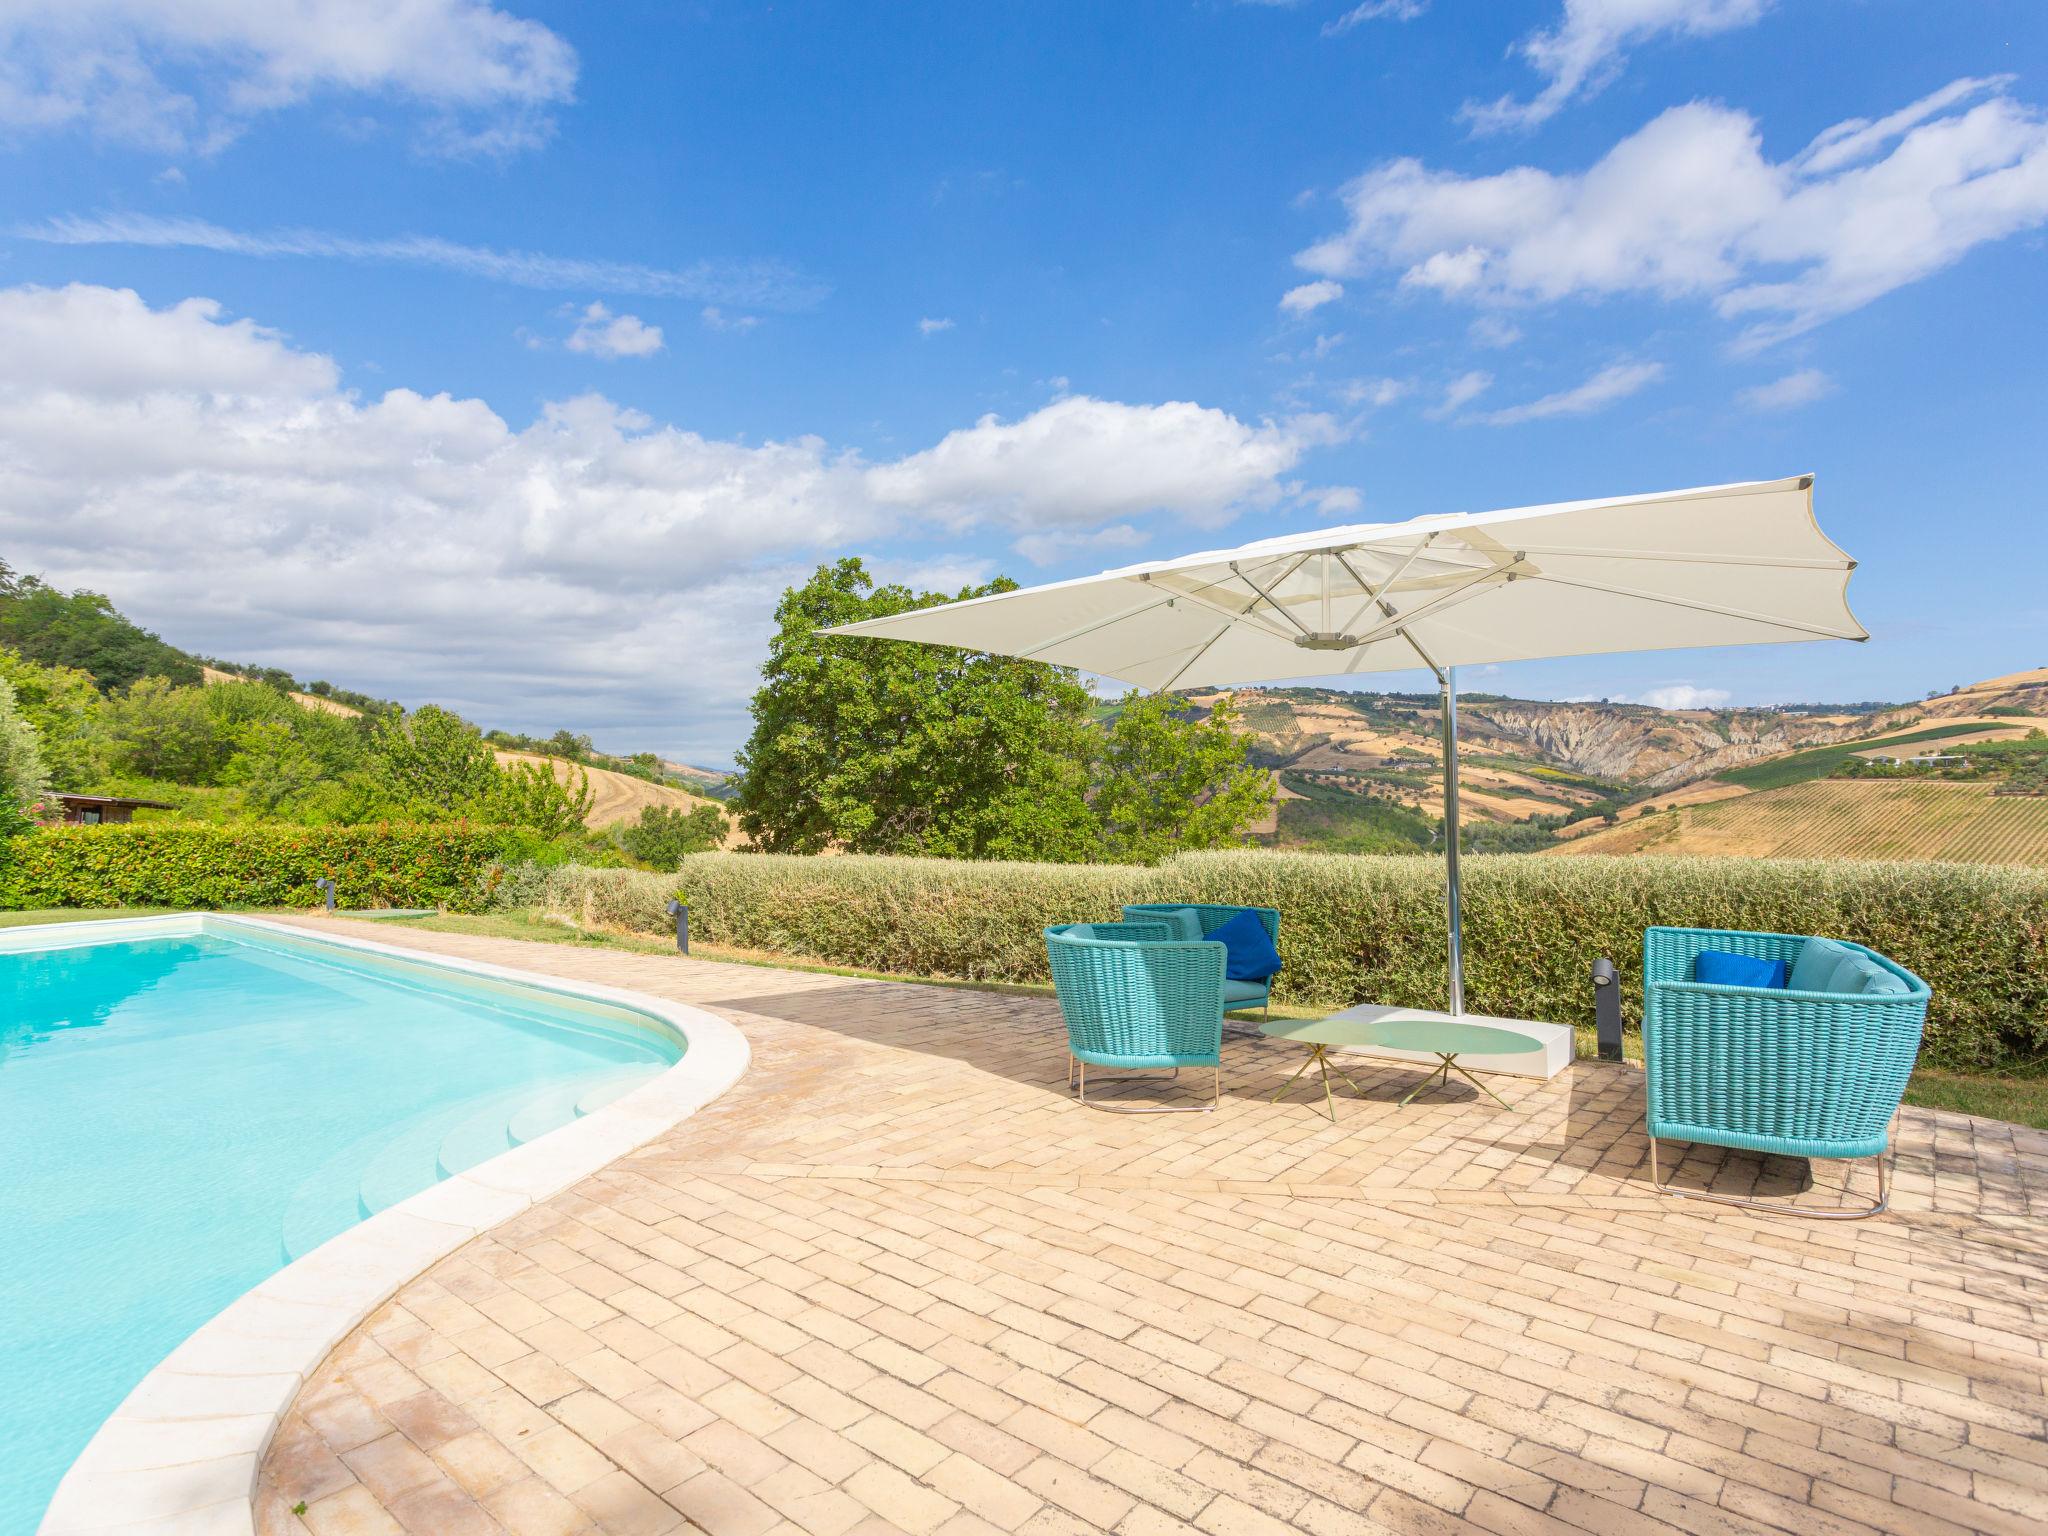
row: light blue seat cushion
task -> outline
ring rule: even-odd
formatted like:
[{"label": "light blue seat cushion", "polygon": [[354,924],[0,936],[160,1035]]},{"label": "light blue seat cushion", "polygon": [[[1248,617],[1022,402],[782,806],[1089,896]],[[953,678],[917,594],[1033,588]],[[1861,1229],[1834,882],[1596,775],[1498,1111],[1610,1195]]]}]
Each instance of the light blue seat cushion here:
[{"label": "light blue seat cushion", "polygon": [[1250,1003],[1264,1003],[1269,995],[1269,987],[1265,981],[1227,979],[1224,983],[1224,997],[1226,1009]]},{"label": "light blue seat cushion", "polygon": [[1838,970],[1833,978],[1833,990],[1871,996],[1894,996],[1907,994],[1911,989],[1903,979],[1866,956],[1852,955],[1855,964],[1853,976],[1847,966]]},{"label": "light blue seat cushion", "polygon": [[1173,931],[1173,940],[1181,942],[1197,942],[1204,938],[1200,914],[1192,908],[1184,906],[1139,914],[1138,920],[1164,921]]},{"label": "light blue seat cushion", "polygon": [[1829,939],[1814,937],[1806,940],[1791,971],[1787,986],[1790,990],[1820,992],[1832,990],[1830,982],[1834,971],[1843,959],[1854,954],[1842,945]]}]

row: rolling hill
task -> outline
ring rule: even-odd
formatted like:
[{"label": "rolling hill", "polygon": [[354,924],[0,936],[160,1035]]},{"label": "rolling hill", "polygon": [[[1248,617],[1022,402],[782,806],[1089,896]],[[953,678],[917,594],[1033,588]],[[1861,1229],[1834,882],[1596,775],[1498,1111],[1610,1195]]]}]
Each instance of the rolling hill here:
[{"label": "rolling hill", "polygon": [[[1891,749],[1917,752],[2019,736],[2048,723],[2048,668],[1996,678],[1916,704],[1733,710],[1670,710],[1612,702],[1520,700],[1480,694],[1460,698],[1464,827],[1473,847],[1531,851],[1608,836],[1609,818],[1626,828],[1644,816],[1682,806],[1699,811],[1768,790],[1824,780],[1857,754]],[[1238,689],[1231,697],[1279,786],[1272,812],[1250,831],[1266,844],[1348,851],[1395,851],[1432,846],[1442,806],[1438,705],[1434,695],[1345,693],[1325,688]],[[1214,708],[1223,693],[1190,695],[1197,708]],[[1734,813],[1716,810],[1714,826]]]},{"label": "rolling hill", "polygon": [[1656,812],[1578,838],[1548,852],[1565,856],[1625,854],[1958,861],[2048,867],[2048,795],[1993,795],[1990,784],[1931,780],[1819,779]]}]

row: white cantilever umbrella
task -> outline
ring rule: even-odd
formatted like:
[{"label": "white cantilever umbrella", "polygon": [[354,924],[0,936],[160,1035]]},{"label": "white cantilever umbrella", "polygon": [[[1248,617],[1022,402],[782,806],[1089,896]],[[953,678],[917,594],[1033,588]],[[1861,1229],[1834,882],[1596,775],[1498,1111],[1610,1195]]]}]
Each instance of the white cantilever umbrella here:
[{"label": "white cantilever umbrella", "polygon": [[1820,531],[1812,512],[1812,475],[1670,492],[1325,529],[869,620],[821,632],[925,642],[1070,666],[1153,691],[1429,668],[1441,684],[1445,774],[1445,834],[1450,912],[1450,1013],[1464,1012],[1459,891],[1456,666],[1614,652],[1867,637],[1845,602],[1853,561]]}]

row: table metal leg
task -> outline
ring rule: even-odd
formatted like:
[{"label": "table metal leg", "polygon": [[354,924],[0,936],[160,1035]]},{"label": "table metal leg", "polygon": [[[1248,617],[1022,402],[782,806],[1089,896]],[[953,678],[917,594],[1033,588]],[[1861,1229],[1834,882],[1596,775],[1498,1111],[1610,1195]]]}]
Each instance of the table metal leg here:
[{"label": "table metal leg", "polygon": [[1422,1092],[1434,1086],[1447,1086],[1450,1073],[1454,1071],[1504,1108],[1512,1108],[1500,1096],[1456,1062],[1455,1053],[1449,1054],[1438,1052],[1440,1067],[1432,1071],[1399,1102],[1404,1106]]}]

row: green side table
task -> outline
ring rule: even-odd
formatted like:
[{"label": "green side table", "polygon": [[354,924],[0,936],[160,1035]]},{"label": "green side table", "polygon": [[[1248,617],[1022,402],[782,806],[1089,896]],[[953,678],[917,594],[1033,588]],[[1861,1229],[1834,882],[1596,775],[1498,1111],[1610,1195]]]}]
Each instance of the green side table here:
[{"label": "green side table", "polygon": [[[1341,1015],[1319,1020],[1270,1020],[1260,1025],[1260,1032],[1268,1037],[1298,1041],[1309,1047],[1309,1057],[1273,1098],[1272,1103],[1287,1095],[1311,1065],[1319,1067],[1330,1117],[1335,1120],[1334,1098],[1329,1079],[1332,1066],[1327,1053],[1333,1047],[1414,1051],[1436,1055],[1441,1063],[1399,1102],[1404,1106],[1430,1086],[1446,1086],[1453,1070],[1505,1108],[1507,1103],[1456,1062],[1461,1054],[1510,1055],[1542,1050],[1541,1041],[1506,1029],[1418,1013],[1375,1019],[1350,1018]],[[1355,1081],[1339,1065],[1335,1070],[1363,1096]]]}]

